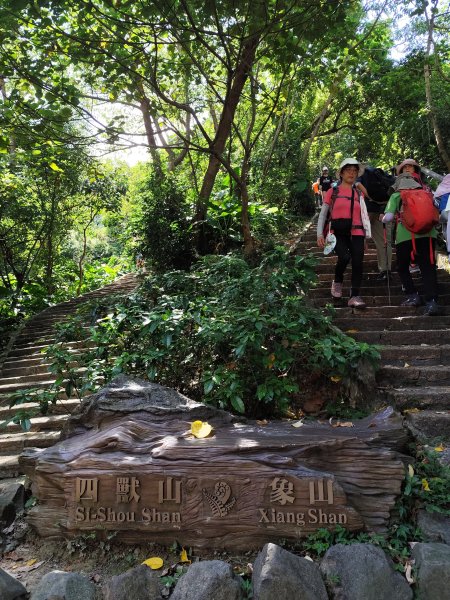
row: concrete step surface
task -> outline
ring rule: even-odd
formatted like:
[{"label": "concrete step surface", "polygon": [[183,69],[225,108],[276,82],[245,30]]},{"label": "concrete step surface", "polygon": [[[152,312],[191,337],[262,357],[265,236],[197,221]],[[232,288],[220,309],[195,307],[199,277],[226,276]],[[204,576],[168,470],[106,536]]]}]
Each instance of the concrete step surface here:
[{"label": "concrete step surface", "polygon": [[[114,283],[69,301],[48,308],[28,321],[17,336],[14,344],[0,370],[0,479],[15,476],[20,473],[19,456],[23,449],[28,447],[43,448],[50,446],[57,442],[62,428],[68,417],[81,402],[77,397],[67,398],[66,392],[61,388],[57,395],[58,401],[48,404],[48,413],[44,415],[40,414],[39,394],[45,392],[55,381],[55,376],[48,371],[48,362],[43,353],[48,345],[55,341],[54,328],[74,315],[82,304],[95,299],[101,299],[116,294],[123,296],[131,294],[138,284],[138,280],[134,274],[128,274]],[[62,347],[73,354],[74,359],[70,366],[75,367],[77,356],[88,348],[93,348],[95,344],[86,344],[82,339],[64,343]],[[10,406],[12,393],[34,388],[37,392],[37,396],[29,395],[26,403]],[[12,422],[12,418],[24,411],[31,417],[29,431],[23,431],[19,425]],[[92,315],[87,315],[86,329],[91,326]]]}]

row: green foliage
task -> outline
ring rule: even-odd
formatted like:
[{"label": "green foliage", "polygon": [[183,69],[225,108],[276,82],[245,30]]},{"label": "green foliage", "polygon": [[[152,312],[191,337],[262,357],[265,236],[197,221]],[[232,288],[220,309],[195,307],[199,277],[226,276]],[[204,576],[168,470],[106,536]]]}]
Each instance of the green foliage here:
[{"label": "green foliage", "polygon": [[310,535],[301,543],[302,549],[316,557],[321,557],[334,544],[371,543],[379,546],[390,555],[394,562],[397,570],[402,571],[411,554],[410,542],[422,540],[422,533],[415,523],[417,511],[421,508],[433,512],[450,515],[450,467],[442,465],[439,461],[437,452],[418,448],[414,467],[410,465],[405,474],[401,495],[396,504],[391,524],[386,534],[382,535],[363,532],[350,532],[341,526],[337,526],[334,530],[320,529]]},{"label": "green foliage", "polygon": [[[313,258],[291,256],[283,249],[278,248],[264,256],[260,264],[253,268],[242,259],[232,255],[203,258],[191,272],[175,271],[147,278],[139,293],[123,301],[113,302],[95,309],[103,314],[87,339],[92,347],[80,357],[76,367],[70,367],[70,354],[65,355],[57,344],[48,349],[47,356],[60,383],[66,379],[81,394],[90,386],[103,382],[120,373],[135,374],[177,389],[195,399],[237,412],[253,415],[281,412],[287,409],[291,398],[301,387],[302,374],[311,369],[328,377],[350,375],[357,369],[359,359],[377,360],[377,352],[337,332],[323,314],[309,305],[306,293],[315,280]],[[328,346],[326,339],[331,341],[333,353],[323,352]],[[71,330],[65,324],[61,333]],[[75,339],[81,332],[74,332]]]},{"label": "green foliage", "polygon": [[397,509],[400,519],[405,520],[416,510],[418,506],[424,508],[429,512],[435,512],[450,515],[450,467],[442,465],[439,461],[439,453],[434,451],[423,449],[418,449],[416,455],[416,460],[413,465],[409,467],[405,478],[401,500],[398,505]]},{"label": "green foliage", "polygon": [[163,174],[152,170],[143,183],[140,191],[139,200],[142,206],[142,226],[143,252],[144,256],[150,261],[153,268],[159,271],[170,269],[188,269],[193,259],[193,248],[191,240],[190,225],[186,214],[187,208],[183,192],[172,174]]}]

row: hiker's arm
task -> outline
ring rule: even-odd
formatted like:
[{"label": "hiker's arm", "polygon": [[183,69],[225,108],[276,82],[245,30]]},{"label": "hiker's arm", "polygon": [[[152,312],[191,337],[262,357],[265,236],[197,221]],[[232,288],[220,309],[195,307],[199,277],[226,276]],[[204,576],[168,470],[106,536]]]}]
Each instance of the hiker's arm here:
[{"label": "hiker's arm", "polygon": [[384,223],[388,223],[394,221],[395,213],[398,211],[399,207],[400,194],[394,193],[390,198],[385,209],[384,215],[380,215],[380,220]]},{"label": "hiker's arm", "polygon": [[323,233],[324,228],[326,220],[329,210],[329,205],[324,203],[321,208],[321,210],[318,218],[317,229],[317,245],[319,248],[323,248],[325,244]]},{"label": "hiker's arm", "polygon": [[355,187],[363,194],[365,198],[370,198],[368,194],[367,190],[363,184],[359,181],[358,180],[355,184]]}]

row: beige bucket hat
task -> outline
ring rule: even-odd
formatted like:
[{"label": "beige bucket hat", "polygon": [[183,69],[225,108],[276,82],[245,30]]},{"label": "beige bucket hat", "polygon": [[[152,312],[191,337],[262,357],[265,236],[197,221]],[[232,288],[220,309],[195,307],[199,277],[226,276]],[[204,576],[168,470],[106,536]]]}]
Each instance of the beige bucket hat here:
[{"label": "beige bucket hat", "polygon": [[400,175],[402,170],[406,165],[410,165],[414,166],[416,171],[419,172],[420,170],[420,165],[414,159],[410,158],[409,158],[407,159],[406,159],[402,162],[396,167],[396,171],[397,175]]}]

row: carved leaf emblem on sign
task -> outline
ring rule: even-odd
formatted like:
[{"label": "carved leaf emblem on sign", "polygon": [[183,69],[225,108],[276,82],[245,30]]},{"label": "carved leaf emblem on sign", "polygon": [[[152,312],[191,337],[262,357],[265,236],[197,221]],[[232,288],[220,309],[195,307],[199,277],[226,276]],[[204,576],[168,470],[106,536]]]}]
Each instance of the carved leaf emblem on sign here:
[{"label": "carved leaf emblem on sign", "polygon": [[208,500],[213,516],[226,516],[234,505],[236,501],[236,497],[232,497],[230,501],[228,501],[231,495],[231,488],[225,481],[220,481],[215,484],[214,493],[211,493],[204,489],[203,492],[204,497]]}]

